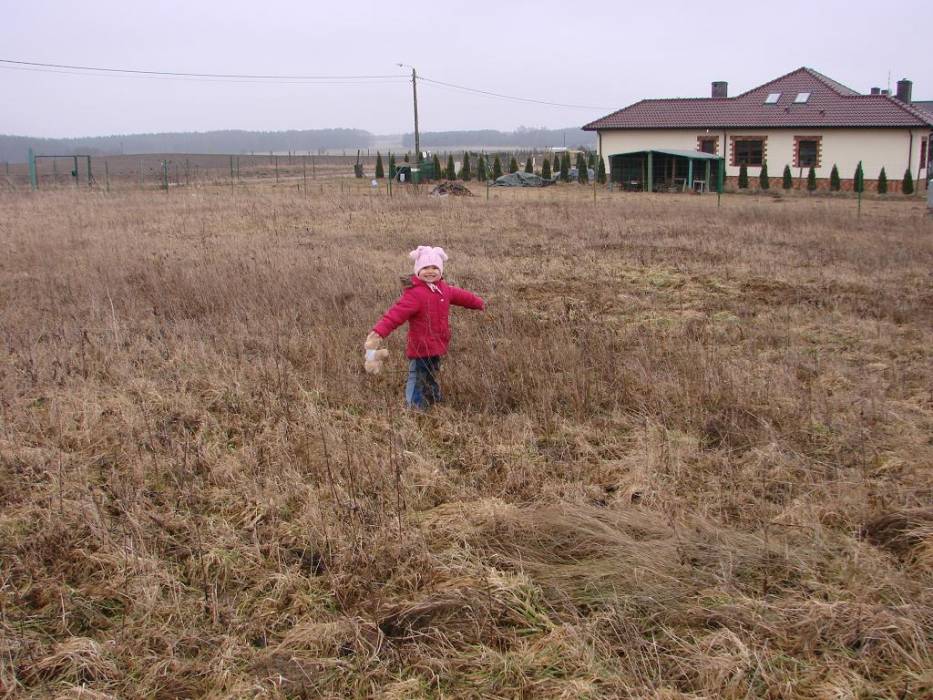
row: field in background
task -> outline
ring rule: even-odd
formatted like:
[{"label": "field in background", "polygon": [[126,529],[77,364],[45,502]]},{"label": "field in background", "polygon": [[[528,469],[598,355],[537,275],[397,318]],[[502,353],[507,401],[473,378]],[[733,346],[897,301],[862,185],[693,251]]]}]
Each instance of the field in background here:
[{"label": "field in background", "polygon": [[[86,156],[77,156],[77,176],[75,176],[75,160],[73,156],[37,157],[37,182],[39,190],[80,189],[109,192],[114,190],[149,189],[227,185],[292,185],[319,189],[321,184],[336,178],[353,180],[357,155],[348,150],[345,155],[292,153],[227,155],[221,154],[160,154],[92,156],[90,160],[90,180],[88,176],[88,160]],[[12,192],[31,189],[28,164],[2,162],[0,166],[0,189]],[[483,151],[489,159],[489,169],[496,153],[500,154],[504,169],[513,155],[524,165],[526,158],[532,157],[539,170],[544,156],[541,150]],[[360,152],[359,161],[363,166],[364,178],[355,184],[361,188],[367,187],[375,172],[377,158],[375,148]],[[459,165],[465,150],[436,151],[443,169],[450,154]],[[389,173],[389,151],[381,151],[384,173]],[[404,163],[405,150],[392,151],[399,165]],[[476,151],[471,150],[474,172],[477,165]]]},{"label": "field in background", "polygon": [[[853,201],[789,198],[690,196],[598,193],[573,185],[440,200],[401,187],[393,197],[329,181],[315,188],[203,187],[168,191],[0,193],[0,304],[3,350],[0,380],[0,696],[80,698],[173,697],[807,697],[920,697],[933,693],[933,481],[933,229],[920,202],[866,201],[858,219]],[[441,378],[447,402],[425,416],[402,410],[404,331],[391,338],[389,372],[375,379],[362,373],[362,340],[398,292],[408,249],[428,242],[449,251],[448,278],[488,299],[488,313],[452,310],[454,338]]]}]

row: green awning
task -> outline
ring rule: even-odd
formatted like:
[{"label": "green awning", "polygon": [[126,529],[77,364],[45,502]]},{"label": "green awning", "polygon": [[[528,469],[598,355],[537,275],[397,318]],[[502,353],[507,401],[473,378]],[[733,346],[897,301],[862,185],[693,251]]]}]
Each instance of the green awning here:
[{"label": "green awning", "polygon": [[631,156],[635,156],[648,153],[663,154],[697,160],[719,160],[721,156],[698,151],[692,151],[661,148],[651,148],[631,152],[608,154],[609,158],[620,156],[626,157]]}]

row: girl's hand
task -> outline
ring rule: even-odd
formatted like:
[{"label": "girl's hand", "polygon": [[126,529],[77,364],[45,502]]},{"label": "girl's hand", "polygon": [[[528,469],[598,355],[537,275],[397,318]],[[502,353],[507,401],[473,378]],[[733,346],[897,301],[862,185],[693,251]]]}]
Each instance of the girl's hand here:
[{"label": "girl's hand", "polygon": [[383,338],[373,331],[367,335],[364,345],[364,348],[368,350],[378,350],[382,343]]}]

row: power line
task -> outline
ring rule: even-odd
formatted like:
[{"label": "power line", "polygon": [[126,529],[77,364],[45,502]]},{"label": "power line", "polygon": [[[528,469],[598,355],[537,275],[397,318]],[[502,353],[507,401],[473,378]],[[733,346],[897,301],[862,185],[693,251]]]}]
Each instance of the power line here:
[{"label": "power line", "polygon": [[[321,85],[370,85],[407,82],[407,78],[396,74],[378,75],[281,75],[208,73],[161,71],[34,62],[0,58],[0,68],[39,72],[89,76],[141,77],[212,82],[225,82]],[[598,106],[561,103],[511,95],[455,84],[418,75],[417,80],[437,86],[500,99],[563,108],[593,110],[607,110],[612,108]]]},{"label": "power line", "polygon": [[303,81],[322,80],[374,80],[390,78],[400,78],[398,74],[386,75],[328,75],[324,76],[306,75],[265,75],[177,72],[114,68],[31,62],[7,59],[0,59],[0,63],[40,68],[76,70],[139,75],[196,78],[263,80],[299,80]]},{"label": "power line", "polygon": [[569,104],[553,102],[529,98],[513,96],[493,92],[454,84],[425,77],[426,76],[417,76],[420,80],[437,85],[468,92],[476,93],[498,98],[531,103],[560,107],[593,110],[602,110],[610,108],[589,105]]},{"label": "power line", "polygon": [[335,80],[317,80],[313,81],[291,80],[274,80],[197,78],[179,77],[164,75],[140,75],[113,73],[99,73],[41,68],[33,68],[22,66],[0,65],[0,69],[5,70],[88,77],[137,79],[208,83],[235,84],[270,85],[338,86],[366,87],[374,85],[409,83],[410,79],[400,76],[390,78],[361,81]]}]

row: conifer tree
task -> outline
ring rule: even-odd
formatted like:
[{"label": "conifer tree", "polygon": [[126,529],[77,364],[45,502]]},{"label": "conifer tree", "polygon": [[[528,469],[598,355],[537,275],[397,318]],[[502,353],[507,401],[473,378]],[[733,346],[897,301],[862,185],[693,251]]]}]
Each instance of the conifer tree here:
[{"label": "conifer tree", "polygon": [[599,157],[598,161],[597,176],[597,180],[599,184],[605,184],[607,179],[606,174],[605,162],[603,158]]},{"label": "conifer tree", "polygon": [[502,167],[499,155],[497,153],[493,164],[492,175],[492,179],[495,180],[502,176]]},{"label": "conifer tree", "polygon": [[549,159],[546,156],[543,161],[541,173],[541,177],[547,179],[551,179],[551,167]]},{"label": "conifer tree", "polygon": [[862,163],[863,162],[859,161],[854,175],[853,182],[853,192],[860,193],[864,191],[864,175],[862,167]]},{"label": "conifer tree", "polygon": [[901,191],[904,195],[912,195],[914,192],[914,185],[912,175],[909,167],[905,172],[902,182]]},{"label": "conifer tree", "polygon": [[403,159],[405,163],[409,163],[410,161],[410,156],[409,152],[406,152]]},{"label": "conifer tree", "polygon": [[588,184],[588,166],[586,158],[583,154],[578,154],[577,162],[578,182],[582,184]]},{"label": "conifer tree", "polygon": [[532,160],[530,156],[529,156],[526,161],[524,172],[527,173],[533,173],[533,169]]},{"label": "conifer tree", "polygon": [[595,168],[595,154],[591,152],[588,154],[587,163],[587,167],[590,168]]},{"label": "conifer tree", "polygon": [[394,155],[390,151],[389,156],[389,179],[395,179],[396,173],[396,164]]},{"label": "conifer tree", "polygon": [[785,190],[789,190],[793,189],[793,179],[791,170],[789,165],[785,165],[782,176],[782,188]]},{"label": "conifer tree", "polygon": [[436,152],[433,156],[433,163],[434,179],[442,179],[444,176],[438,156]]},{"label": "conifer tree", "polygon": [[514,173],[518,171],[518,164],[515,156],[512,156],[510,160],[509,167],[509,173]]},{"label": "conifer tree", "polygon": [[886,194],[888,189],[887,176],[883,166],[878,177],[877,186],[877,192],[880,194]]},{"label": "conifer tree", "polygon": [[747,189],[749,184],[748,177],[747,167],[744,163],[740,167],[738,178],[738,185],[739,189]]},{"label": "conifer tree", "polygon": [[456,176],[455,164],[451,153],[450,155],[449,153],[447,163],[447,171],[446,175],[447,179],[452,180],[457,179]]},{"label": "conifer tree", "polygon": [[460,176],[462,180],[467,181],[471,180],[472,176],[470,165],[469,156],[468,152],[464,152],[464,156]]},{"label": "conifer tree", "polygon": [[477,179],[481,182],[486,181],[488,178],[486,163],[484,156],[481,154],[478,161],[477,170]]},{"label": "conifer tree", "polygon": [[375,168],[375,178],[380,179],[384,179],[385,176],[383,163],[381,155],[377,150],[377,158]]},{"label": "conifer tree", "polygon": [[811,166],[809,169],[807,179],[807,188],[808,192],[812,192],[817,189],[817,185],[815,171],[814,167]]},{"label": "conifer tree", "polygon": [[759,185],[762,190],[769,190],[770,186],[770,183],[766,161],[763,160],[759,177]]},{"label": "conifer tree", "polygon": [[837,166],[834,164],[831,171],[830,178],[830,191],[840,191],[841,187],[841,182]]},{"label": "conifer tree", "polygon": [[568,153],[564,152],[560,159],[560,172],[561,180],[565,182],[570,182],[570,158]]}]

